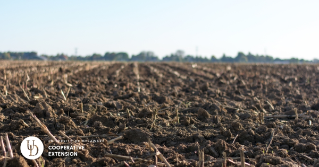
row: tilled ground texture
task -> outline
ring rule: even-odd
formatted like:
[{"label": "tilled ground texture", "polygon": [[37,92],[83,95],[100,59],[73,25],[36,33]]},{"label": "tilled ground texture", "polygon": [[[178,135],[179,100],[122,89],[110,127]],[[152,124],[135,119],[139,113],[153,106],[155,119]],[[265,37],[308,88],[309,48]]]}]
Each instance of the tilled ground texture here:
[{"label": "tilled ground texture", "polygon": [[[20,152],[20,144],[27,136],[36,136],[44,142],[45,147],[44,154],[35,162],[43,166],[148,166],[152,165],[163,166],[222,166],[225,161],[227,166],[240,166],[240,156],[243,151],[246,166],[319,166],[319,150],[318,122],[319,98],[319,65],[277,65],[255,64],[202,64],[180,63],[138,63],[108,62],[31,62],[3,61],[0,71],[0,136],[8,134],[14,155],[13,159],[3,157],[1,151],[0,166],[7,159],[6,166],[35,166],[34,162],[23,157]],[[69,145],[79,144],[84,146],[86,150],[80,150],[77,157],[56,157],[48,156],[48,145]],[[97,140],[102,138],[104,142],[88,143],[54,143],[30,115],[35,115],[58,140],[77,139]],[[155,146],[167,161],[162,160]]]}]

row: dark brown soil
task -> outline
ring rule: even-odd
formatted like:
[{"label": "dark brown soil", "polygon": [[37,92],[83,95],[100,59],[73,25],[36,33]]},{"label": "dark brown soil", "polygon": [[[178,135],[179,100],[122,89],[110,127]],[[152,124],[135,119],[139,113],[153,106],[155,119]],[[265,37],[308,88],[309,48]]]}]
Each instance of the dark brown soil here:
[{"label": "dark brown soil", "polygon": [[[155,165],[155,152],[149,146],[148,138],[154,144],[172,166],[199,166],[199,150],[204,150],[204,166],[222,166],[224,158],[223,153],[234,162],[240,162],[240,148],[244,149],[245,161],[254,166],[296,166],[300,165],[319,166],[319,135],[319,65],[278,65],[256,64],[198,64],[194,66],[190,63],[168,63],[74,62],[4,62],[0,74],[0,135],[8,133],[15,158],[7,161],[7,166],[34,166],[32,162],[25,159],[20,152],[20,144],[27,136],[36,136],[44,142],[45,150],[41,158],[45,159],[45,166],[126,166],[125,163],[131,166],[142,166]],[[73,140],[86,136],[93,136],[84,139],[96,140],[103,139],[101,143],[79,143],[85,146],[85,150],[79,151],[77,157],[49,157],[46,147],[55,143],[48,143],[50,139],[30,117],[28,110],[34,113],[48,128],[57,139],[67,139],[58,132],[62,131]],[[123,135],[123,138],[112,143],[108,143],[113,139]],[[237,166],[228,160],[227,166]],[[133,157],[134,161],[119,156]],[[60,145],[70,145],[73,143],[60,143]],[[67,100],[62,96],[61,91],[66,95]],[[64,81],[72,85],[71,89]],[[158,158],[159,166],[163,164]],[[79,104],[83,104],[82,112]],[[294,117],[298,112],[298,120]],[[0,165],[5,161],[2,157]],[[21,90],[24,89],[28,97]]]}]

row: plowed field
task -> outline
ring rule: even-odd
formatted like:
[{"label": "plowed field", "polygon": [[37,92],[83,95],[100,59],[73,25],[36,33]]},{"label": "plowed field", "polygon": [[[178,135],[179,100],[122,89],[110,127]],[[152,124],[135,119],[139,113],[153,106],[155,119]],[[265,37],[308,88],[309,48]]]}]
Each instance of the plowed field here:
[{"label": "plowed field", "polygon": [[[38,137],[44,144],[44,153],[35,162],[41,166],[148,166],[152,165],[163,166],[223,166],[241,166],[241,152],[248,166],[297,166],[308,165],[319,166],[319,134],[319,65],[279,65],[257,64],[168,63],[102,62],[70,62],[2,61],[0,69],[0,136],[8,135],[14,158],[4,158],[1,150],[0,166],[6,161],[6,166],[35,166],[34,162],[23,157],[20,150],[20,145],[23,139],[30,136]],[[48,147],[54,145],[83,145],[85,150],[78,150],[78,156],[48,156]],[[88,140],[79,142],[54,142],[35,120],[33,116],[37,117],[48,129],[57,140]]]}]

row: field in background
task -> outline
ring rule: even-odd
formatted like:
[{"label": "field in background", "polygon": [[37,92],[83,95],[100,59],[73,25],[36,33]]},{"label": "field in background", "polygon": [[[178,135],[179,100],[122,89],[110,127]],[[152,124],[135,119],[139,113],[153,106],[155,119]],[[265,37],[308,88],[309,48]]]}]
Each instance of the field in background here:
[{"label": "field in background", "polygon": [[[146,166],[150,165],[195,166],[202,164],[206,166],[222,166],[226,159],[227,165],[240,165],[240,154],[244,155],[246,165],[289,165],[298,164],[312,165],[317,164],[319,141],[318,131],[319,127],[318,117],[319,103],[319,65],[229,64],[197,63],[158,63],[86,62],[0,61],[0,135],[8,134],[15,159],[8,159],[7,166],[21,166],[35,163],[23,158],[20,152],[20,144],[25,137],[32,136],[40,137],[47,149],[49,145],[70,145],[70,143],[49,143],[49,132],[57,139],[105,139],[103,143],[80,143],[87,149],[78,153],[78,157],[49,157],[46,148],[41,159],[45,160],[45,166],[112,166]],[[36,118],[46,126],[41,128]],[[37,164],[44,164],[39,158]],[[3,157],[0,163],[4,163]],[[155,154],[156,148],[159,153]]]}]

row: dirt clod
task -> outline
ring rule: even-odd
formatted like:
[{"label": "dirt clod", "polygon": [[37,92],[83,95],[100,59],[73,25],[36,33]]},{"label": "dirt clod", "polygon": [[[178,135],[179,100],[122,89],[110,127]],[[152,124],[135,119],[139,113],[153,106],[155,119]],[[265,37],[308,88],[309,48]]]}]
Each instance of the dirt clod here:
[{"label": "dirt clod", "polygon": [[36,106],[33,111],[34,114],[39,118],[50,118],[54,116],[53,112],[54,112],[51,106],[46,103],[47,102],[41,101],[43,102],[38,102],[36,105]]},{"label": "dirt clod", "polygon": [[133,143],[139,143],[148,141],[148,139],[150,136],[148,133],[141,129],[133,128],[135,129],[129,129],[125,131],[123,137],[129,141]]},{"label": "dirt clod", "polygon": [[25,159],[23,159],[25,158],[21,156],[16,154],[14,158],[13,159],[9,159],[7,162],[7,165],[5,166],[10,167],[19,167],[17,166],[22,167],[29,167],[29,166]]},{"label": "dirt clod", "polygon": [[199,120],[205,120],[211,117],[211,116],[205,109],[201,108],[199,108],[197,114],[199,116],[197,116]]}]

